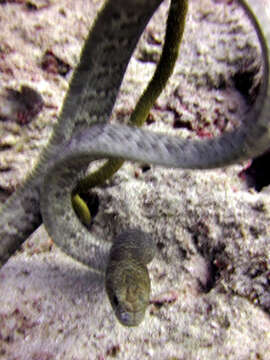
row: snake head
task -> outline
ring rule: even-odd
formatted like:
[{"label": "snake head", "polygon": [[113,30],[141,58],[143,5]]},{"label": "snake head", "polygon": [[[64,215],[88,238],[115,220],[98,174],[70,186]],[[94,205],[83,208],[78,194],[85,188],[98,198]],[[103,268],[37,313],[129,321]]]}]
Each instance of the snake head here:
[{"label": "snake head", "polygon": [[140,324],[144,317],[146,309],[149,303],[150,292],[151,288],[148,270],[146,264],[150,262],[154,256],[155,252],[155,243],[150,235],[138,229],[130,229],[123,232],[115,238],[111,249],[106,271],[105,280],[106,291],[115,314],[120,323],[125,326],[136,326]]},{"label": "snake head", "polygon": [[144,317],[146,309],[149,303],[150,289],[150,280],[147,268],[145,265],[132,258],[126,258],[121,260],[109,262],[106,273],[106,282],[105,280],[106,289],[109,299],[115,314],[120,323],[125,326],[136,326],[140,324]]}]

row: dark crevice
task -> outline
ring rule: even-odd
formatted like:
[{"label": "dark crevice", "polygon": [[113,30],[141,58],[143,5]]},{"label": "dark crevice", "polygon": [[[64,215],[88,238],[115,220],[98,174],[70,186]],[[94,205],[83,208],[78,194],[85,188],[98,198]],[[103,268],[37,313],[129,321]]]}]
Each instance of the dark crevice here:
[{"label": "dark crevice", "polygon": [[88,192],[90,193],[80,194],[80,195],[83,200],[84,200],[90,211],[92,219],[97,215],[99,208],[99,199],[97,194],[92,192]]},{"label": "dark crevice", "polygon": [[245,99],[247,103],[247,104],[252,105],[254,102],[257,96],[259,91],[260,83],[257,76],[259,71],[259,67],[258,64],[253,63],[251,64],[243,64],[238,72],[235,73],[232,78],[233,83],[235,87],[242,95]]},{"label": "dark crevice", "polygon": [[161,251],[165,248],[165,244],[161,242],[157,242],[157,246],[156,244],[158,250]]},{"label": "dark crevice", "polygon": [[56,74],[58,74],[64,77],[65,76],[70,72],[71,68],[69,64],[65,62],[57,56],[50,50],[47,50],[44,54],[42,59],[41,66],[43,70],[49,73]]},{"label": "dark crevice", "polygon": [[141,164],[141,169],[143,173],[149,171],[151,168],[152,167],[148,164],[143,164],[142,166]]},{"label": "dark crevice", "polygon": [[179,128],[183,128],[187,129],[191,131],[193,130],[192,127],[192,126],[190,122],[181,120],[182,119],[178,116],[174,119],[173,128],[177,129]]},{"label": "dark crevice", "polygon": [[0,144],[0,151],[3,151],[8,150],[12,148],[12,145],[10,144],[2,143],[4,144]]},{"label": "dark crevice", "polygon": [[[226,261],[224,252],[225,248],[225,244],[221,244],[211,247],[211,244],[207,241],[207,228],[202,227],[201,231],[206,232],[204,235],[197,233],[193,233],[192,238],[195,245],[199,254],[204,258],[207,264],[207,280],[205,283],[199,282],[201,289],[203,292],[207,293],[216,286],[217,283],[221,276],[221,272],[226,266]],[[189,229],[193,232],[195,229]]]},{"label": "dark crevice", "polygon": [[253,188],[257,191],[260,192],[262,189],[270,184],[270,149],[269,151],[262,155],[252,160],[251,165],[247,168],[240,172],[239,176],[246,181],[246,182],[248,186]]},{"label": "dark crevice", "polygon": [[12,191],[11,189],[0,186],[0,203],[5,203],[5,202],[10,196],[14,191],[14,188]]}]

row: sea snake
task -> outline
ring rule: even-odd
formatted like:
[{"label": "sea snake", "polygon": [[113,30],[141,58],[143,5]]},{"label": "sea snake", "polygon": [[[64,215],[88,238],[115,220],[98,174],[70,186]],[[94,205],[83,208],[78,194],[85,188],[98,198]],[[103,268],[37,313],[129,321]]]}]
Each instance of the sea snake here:
[{"label": "sea snake", "polygon": [[[43,152],[37,165],[19,190],[12,195],[0,211],[0,264],[3,265],[19,246],[34,230],[41,222],[41,217],[49,234],[57,245],[71,256],[94,269],[106,273],[105,280],[107,292],[116,315],[122,325],[133,326],[139,324],[143,318],[149,297],[150,283],[145,265],[154,255],[154,242],[149,235],[139,230],[127,230],[118,236],[112,246],[108,242],[97,239],[83,226],[75,215],[72,205],[71,194],[85,175],[85,171],[91,161],[99,159],[118,159],[151,163],[165,167],[199,169],[213,168],[227,165],[257,156],[269,148],[270,130],[268,116],[270,108],[269,54],[270,34],[269,19],[261,0],[238,0],[254,27],[261,46],[263,76],[256,102],[239,127],[235,131],[224,133],[221,137],[199,140],[188,140],[140,129],[125,125],[111,125],[107,123],[120,85],[130,58],[137,42],[148,21],[162,1],[158,0],[107,0],[98,15],[84,46],[78,67],[75,72],[58,121],[49,144]],[[171,0],[171,10],[175,6],[186,7],[188,0]]]}]

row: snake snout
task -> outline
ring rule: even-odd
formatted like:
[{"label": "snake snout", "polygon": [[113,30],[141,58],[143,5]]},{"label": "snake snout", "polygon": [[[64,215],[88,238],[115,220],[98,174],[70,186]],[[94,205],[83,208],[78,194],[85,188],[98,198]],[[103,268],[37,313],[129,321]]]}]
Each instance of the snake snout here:
[{"label": "snake snout", "polygon": [[144,318],[145,312],[144,308],[142,311],[135,312],[131,312],[123,310],[115,313],[117,318],[122,325],[129,327],[137,326],[141,323]]}]

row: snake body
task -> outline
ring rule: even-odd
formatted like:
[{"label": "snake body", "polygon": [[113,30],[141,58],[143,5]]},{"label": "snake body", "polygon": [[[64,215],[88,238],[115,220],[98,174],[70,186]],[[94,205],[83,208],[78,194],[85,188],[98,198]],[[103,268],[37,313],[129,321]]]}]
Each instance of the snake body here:
[{"label": "snake body", "polygon": [[[87,265],[104,273],[107,266],[106,286],[111,303],[119,320],[125,325],[137,325],[142,319],[148,298],[139,287],[133,291],[138,293],[142,306],[132,299],[132,305],[128,306],[121,299],[123,291],[132,298],[125,288],[118,295],[119,272],[129,273],[129,266],[137,261],[131,268],[139,273],[138,261],[143,267],[146,263],[139,257],[135,256],[138,242],[143,253],[153,253],[154,245],[147,234],[129,231],[116,240],[112,248],[108,242],[101,242],[85,229],[74,214],[70,195],[78,182],[84,177],[85,171],[91,161],[99,159],[119,159],[151,163],[167,167],[198,169],[213,168],[227,165],[259,155],[269,147],[270,139],[270,128],[269,124],[270,104],[269,52],[270,36],[269,20],[261,1],[255,0],[239,0],[254,27],[262,49],[263,78],[255,104],[238,129],[233,132],[228,132],[217,138],[198,140],[187,140],[134,128],[129,126],[107,124],[122,79],[133,50],[149,19],[162,1],[158,0],[108,0],[97,18],[84,47],[79,65],[75,73],[58,122],[51,140],[34,171],[25,182],[21,189],[11,197],[1,211],[0,222],[0,263],[4,263],[27,237],[41,222],[40,210],[42,214],[42,219],[50,236],[68,254]],[[145,281],[144,287],[149,294],[150,285],[143,269],[144,275],[139,276],[139,281]],[[115,267],[115,259],[120,260],[120,268]],[[128,249],[119,250],[125,241]],[[182,2],[186,0],[172,0],[171,3]]]}]

